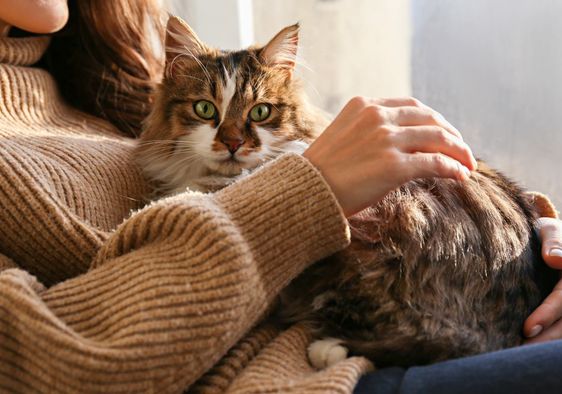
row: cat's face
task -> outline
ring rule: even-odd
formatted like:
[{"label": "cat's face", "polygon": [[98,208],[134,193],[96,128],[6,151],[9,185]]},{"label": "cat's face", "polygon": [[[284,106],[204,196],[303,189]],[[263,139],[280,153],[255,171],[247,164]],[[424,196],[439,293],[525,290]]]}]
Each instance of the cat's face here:
[{"label": "cat's face", "polygon": [[[199,40],[186,23],[172,16],[169,23],[166,41],[166,72],[158,94],[156,107],[148,121],[149,125],[142,142],[159,148],[154,150],[174,161],[174,171],[178,171],[178,163],[191,168],[186,176],[192,176],[196,168],[203,172],[228,176],[238,175],[243,169],[250,169],[286,151],[302,151],[312,136],[308,129],[303,126],[303,104],[300,91],[293,77],[298,38],[298,25],[290,26],[284,29],[264,47],[232,52],[219,51],[208,47]],[[157,123],[160,130],[151,130],[151,123]]]}]

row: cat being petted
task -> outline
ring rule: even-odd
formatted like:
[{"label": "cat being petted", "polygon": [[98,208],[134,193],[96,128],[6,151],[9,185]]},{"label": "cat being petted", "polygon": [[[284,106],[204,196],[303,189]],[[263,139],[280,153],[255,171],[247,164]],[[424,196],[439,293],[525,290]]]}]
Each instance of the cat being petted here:
[{"label": "cat being petted", "polygon": [[[281,324],[308,322],[316,338],[309,348],[309,357],[314,367],[325,367],[350,355],[369,357],[378,366],[412,366],[514,346],[522,343],[522,322],[551,290],[558,276],[542,262],[539,242],[532,229],[537,213],[529,195],[503,175],[480,161],[478,169],[464,182],[448,179],[415,180],[390,193],[379,203],[349,218],[352,239],[349,248],[309,267],[283,291],[275,316]],[[286,27],[264,46],[229,52],[212,49],[201,42],[185,22],[173,16],[167,25],[165,74],[156,94],[154,108],[148,118],[136,154],[146,176],[155,183],[159,196],[190,190],[207,192],[220,189],[261,164],[285,152],[300,152],[327,126],[326,118],[307,101],[294,74],[298,37],[298,25]]]},{"label": "cat being petted", "polygon": [[265,46],[230,52],[213,49],[201,42],[191,28],[179,18],[171,17],[167,25],[165,74],[156,97],[153,111],[147,120],[137,152],[137,158],[147,177],[154,181],[161,194],[180,192],[187,189],[206,192],[217,190],[231,182],[237,177],[284,152],[303,152],[307,145],[327,124],[326,118],[315,108],[309,104],[294,73],[298,42],[298,25],[289,26],[282,30]]}]

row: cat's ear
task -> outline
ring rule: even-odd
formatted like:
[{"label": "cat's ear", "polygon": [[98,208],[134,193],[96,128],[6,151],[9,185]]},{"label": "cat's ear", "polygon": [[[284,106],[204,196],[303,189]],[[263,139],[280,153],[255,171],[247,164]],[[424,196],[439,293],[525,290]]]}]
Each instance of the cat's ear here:
[{"label": "cat's ear", "polygon": [[185,55],[194,60],[193,57],[199,56],[209,51],[209,48],[198,38],[196,34],[187,23],[180,18],[171,15],[167,23],[165,40],[166,68],[167,72],[171,72],[174,61],[181,55]]},{"label": "cat's ear", "polygon": [[267,65],[281,68],[291,74],[295,67],[298,44],[299,25],[298,23],[284,28],[261,49],[259,55],[261,60]]}]

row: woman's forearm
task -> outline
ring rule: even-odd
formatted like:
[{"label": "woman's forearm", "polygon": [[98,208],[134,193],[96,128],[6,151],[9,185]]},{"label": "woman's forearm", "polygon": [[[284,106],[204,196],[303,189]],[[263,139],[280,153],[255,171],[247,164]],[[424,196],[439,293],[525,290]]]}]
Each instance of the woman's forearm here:
[{"label": "woman's forearm", "polygon": [[102,248],[90,272],[45,290],[28,274],[20,270],[5,270],[0,275],[0,372],[14,378],[4,379],[10,390],[67,391],[137,391],[180,392],[214,364],[262,315],[278,291],[309,264],[346,246],[348,242],[347,224],[332,193],[316,170],[303,158],[290,154],[216,195],[182,194],[156,203],[138,212],[117,229]]}]

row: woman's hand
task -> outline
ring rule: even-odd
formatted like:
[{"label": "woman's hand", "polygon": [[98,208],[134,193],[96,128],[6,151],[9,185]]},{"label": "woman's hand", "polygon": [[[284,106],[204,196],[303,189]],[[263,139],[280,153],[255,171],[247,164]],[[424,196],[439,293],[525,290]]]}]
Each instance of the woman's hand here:
[{"label": "woman's hand", "polygon": [[[524,333],[529,339],[525,343],[533,343],[562,338],[562,280],[560,280],[555,287],[552,292],[534,312],[529,316],[524,325]],[[555,269],[562,270],[562,221],[550,218],[542,218],[537,221],[537,227],[542,243],[542,255],[545,262],[551,267]]]},{"label": "woman's hand", "polygon": [[443,118],[440,114],[412,98],[398,99],[371,99],[358,97],[351,100],[328,127],[304,153],[305,157],[320,170],[339,201],[345,214],[349,216],[379,201],[392,190],[413,179],[431,177],[442,177],[464,180],[468,178],[471,170],[476,169],[477,164],[468,145],[463,141],[460,133]]}]

